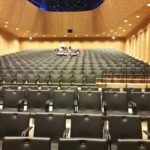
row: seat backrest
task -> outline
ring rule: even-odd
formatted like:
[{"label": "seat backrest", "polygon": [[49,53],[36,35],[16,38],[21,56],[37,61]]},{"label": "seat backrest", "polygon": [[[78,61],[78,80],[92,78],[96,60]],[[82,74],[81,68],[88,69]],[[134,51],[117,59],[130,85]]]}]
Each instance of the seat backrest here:
[{"label": "seat backrest", "polygon": [[84,80],[84,79],[83,75],[75,75],[73,79],[74,83],[79,83],[83,84]]},{"label": "seat backrest", "polygon": [[110,110],[117,111],[128,111],[128,105],[127,96],[126,92],[104,92],[103,97],[103,101],[107,102],[106,103],[106,108],[109,112],[109,110],[112,111]]},{"label": "seat backrest", "polygon": [[50,99],[50,90],[39,90],[29,89],[28,92],[27,97],[28,103],[28,107],[31,108],[44,108],[46,104],[46,101]]},{"label": "seat backrest", "polygon": [[59,83],[60,81],[60,74],[51,74],[50,81],[53,83]]},{"label": "seat backrest", "polygon": [[65,130],[65,125],[66,123],[65,118],[66,120],[66,116],[65,114],[61,114],[57,113],[58,114],[52,113],[54,114],[48,113],[37,113],[35,117],[35,125],[34,136],[37,137],[49,137],[53,140],[58,140],[58,138],[63,137],[63,134]]},{"label": "seat backrest", "polygon": [[4,91],[4,95],[3,106],[4,108],[8,107],[6,108],[17,108],[18,106],[19,99],[20,100],[25,99],[25,90],[21,90],[11,89],[5,89]]},{"label": "seat backrest", "polygon": [[72,81],[72,75],[71,74],[69,75],[62,75],[62,82],[65,83],[71,83]]},{"label": "seat backrest", "polygon": [[53,100],[54,106],[54,110],[55,108],[64,109],[74,109],[75,92],[74,90],[68,90],[70,91],[66,90],[55,90],[54,93],[54,102]]},{"label": "seat backrest", "polygon": [[71,137],[76,137],[93,138],[102,138],[103,136],[103,119],[102,115],[98,114],[91,114],[87,115],[81,114],[72,114],[71,117]]},{"label": "seat backrest", "polygon": [[29,114],[27,113],[19,113],[5,112],[1,112],[0,115],[0,138],[3,138],[5,136],[21,136],[22,132],[27,128],[29,127]]},{"label": "seat backrest", "polygon": [[82,89],[80,90],[87,91],[98,91],[99,90],[98,87],[93,86],[95,87],[89,86],[85,86],[80,88]]},{"label": "seat backrest", "polygon": [[150,148],[150,141],[148,140],[137,140],[131,139],[133,140],[118,140],[117,145],[118,149],[116,150],[149,150]]},{"label": "seat backrest", "polygon": [[138,110],[141,111],[150,111],[150,92],[143,92],[145,93],[139,92],[132,92],[131,95],[131,101],[135,103],[136,103],[137,112]]},{"label": "seat backrest", "polygon": [[98,91],[80,91],[79,94],[78,102],[79,110],[84,109],[100,110],[101,106],[101,93]]},{"label": "seat backrest", "polygon": [[49,138],[36,138],[20,137],[5,137],[3,141],[2,148],[2,150],[43,150],[41,149],[46,150],[51,150],[51,143]]},{"label": "seat backrest", "polygon": [[[148,127],[148,131],[150,131],[150,117],[148,115],[147,119]],[[149,138],[150,140],[150,137]]]},{"label": "seat backrest", "polygon": [[142,137],[141,121],[139,116],[133,115],[135,116],[129,115],[124,115],[126,116],[118,115],[109,115],[108,119],[109,123],[109,130],[112,141],[115,142],[119,139],[141,139]]},{"label": "seat backrest", "polygon": [[102,88],[102,97],[105,91],[106,93],[107,91],[110,92],[119,92],[121,90],[118,88]]},{"label": "seat backrest", "polygon": [[34,83],[38,80],[39,76],[36,74],[28,74],[27,77],[27,82],[30,83]]},{"label": "seat backrest", "polygon": [[48,83],[46,82],[50,81],[50,79],[49,74],[39,74],[39,82],[42,83]]},{"label": "seat backrest", "polygon": [[59,142],[58,150],[106,150],[108,149],[108,145],[106,140],[104,139],[91,139],[87,138],[89,139],[83,138],[71,138],[69,139],[60,139]]},{"label": "seat backrest", "polygon": [[89,75],[86,75],[85,78],[85,83],[90,83],[95,84],[96,82],[96,76],[93,74]]}]

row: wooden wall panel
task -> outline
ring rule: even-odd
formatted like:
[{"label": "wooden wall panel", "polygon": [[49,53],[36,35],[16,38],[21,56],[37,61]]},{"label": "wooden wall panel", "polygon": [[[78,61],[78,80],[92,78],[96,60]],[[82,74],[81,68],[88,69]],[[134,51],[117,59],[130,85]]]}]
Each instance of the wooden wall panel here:
[{"label": "wooden wall panel", "polygon": [[[135,57],[146,62],[149,62],[150,64],[150,21],[148,20],[147,22],[140,26],[134,31],[136,31],[138,32],[134,32],[132,36],[131,35],[127,37],[126,43],[125,46],[125,52],[130,55]],[[135,37],[133,41],[133,36]]]},{"label": "wooden wall panel", "polygon": [[12,35],[8,33],[1,30],[0,31],[0,55],[2,55],[16,52],[20,50],[20,44],[18,40],[19,39],[17,39]]},{"label": "wooden wall panel", "polygon": [[83,39],[79,40],[74,39],[69,40],[59,40],[53,39],[55,40],[46,40],[48,41],[40,40],[31,40],[33,41],[25,40],[21,40],[20,42],[20,46],[22,50],[29,49],[42,49],[46,48],[44,49],[51,48],[56,48],[60,47],[60,45],[61,41],[64,41],[66,46],[71,46],[73,48],[82,48],[87,49],[87,48],[91,49],[100,48],[113,48],[118,50],[124,52],[125,48],[125,39],[112,40],[108,39],[102,40],[92,39],[86,40],[88,39],[82,40]]}]

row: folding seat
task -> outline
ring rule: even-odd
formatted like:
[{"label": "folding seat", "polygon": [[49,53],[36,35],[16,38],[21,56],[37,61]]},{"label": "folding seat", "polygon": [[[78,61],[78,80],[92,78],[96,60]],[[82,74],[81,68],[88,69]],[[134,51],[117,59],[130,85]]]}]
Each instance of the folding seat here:
[{"label": "folding seat", "polygon": [[5,137],[3,141],[2,148],[2,150],[26,150],[24,149],[29,150],[42,150],[40,149],[47,150],[51,150],[50,138],[37,138],[21,137]]},{"label": "folding seat", "polygon": [[49,74],[39,74],[39,83],[42,84],[48,84],[50,82],[50,78]]},{"label": "folding seat", "polygon": [[104,139],[95,139],[79,138],[75,138],[65,139],[61,138],[59,141],[59,149],[57,150],[79,150],[83,149],[90,150],[108,150],[108,144],[106,140]]},{"label": "folding seat", "polygon": [[14,112],[16,113],[8,112],[0,112],[0,137],[1,139],[5,137],[6,136],[21,136],[24,130],[28,128],[29,128],[29,118],[30,118],[28,113],[20,113]]},{"label": "folding seat", "polygon": [[137,140],[133,139],[128,139],[130,140],[126,139],[122,140],[121,139],[117,141],[117,150],[143,150],[141,149],[145,150],[149,150],[150,148],[150,140],[141,140],[135,139]]},{"label": "folding seat", "polygon": [[38,75],[36,74],[28,74],[27,77],[27,84],[36,84],[39,79]]},{"label": "folding seat", "polygon": [[128,114],[128,103],[127,96],[126,92],[104,92],[103,97],[103,102],[105,105],[105,112],[108,114],[106,115],[113,114]]},{"label": "folding seat", "polygon": [[53,85],[59,85],[61,80],[60,74],[51,74],[50,79],[50,84]]},{"label": "folding seat", "polygon": [[62,77],[62,81],[61,85],[72,85],[72,74],[68,75],[63,74]]},{"label": "folding seat", "polygon": [[25,90],[9,89],[4,89],[3,94],[3,111],[14,111],[12,112],[19,111],[23,111],[23,107],[22,103],[25,99],[26,98],[25,95]]},{"label": "folding seat", "polygon": [[105,92],[119,92],[121,90],[118,88],[102,88],[102,96],[103,96]]},{"label": "folding seat", "polygon": [[124,91],[127,92],[127,96],[128,100],[131,100],[131,96],[132,92],[141,92],[141,88],[124,88]]},{"label": "folding seat", "polygon": [[13,79],[12,75],[10,74],[5,74],[4,76],[3,74],[2,85],[3,83],[6,84],[11,84]]},{"label": "folding seat", "polygon": [[98,91],[99,89],[99,88],[95,86],[96,87],[92,86],[85,86],[81,87],[81,90],[84,91]]},{"label": "folding seat", "polygon": [[96,76],[94,74],[90,74],[92,75],[85,76],[85,85],[91,85],[89,86],[96,85]]},{"label": "folding seat", "polygon": [[54,92],[53,105],[52,103],[53,108],[53,112],[57,112],[66,113],[68,115],[69,115],[74,112],[75,112],[75,105],[76,101],[75,96],[75,91],[73,90],[55,90]]},{"label": "folding seat", "polygon": [[79,74],[81,75],[74,75],[73,80],[73,85],[79,86],[84,84],[84,79],[83,74]]},{"label": "folding seat", "polygon": [[134,110],[136,114],[140,115],[143,119],[148,118],[146,117],[150,115],[150,92],[142,92],[144,93],[140,92],[132,92],[131,95],[131,99],[130,99],[133,104],[134,102]]},{"label": "folding seat", "polygon": [[52,141],[56,141],[60,138],[64,136],[66,128],[66,115],[62,113],[37,113],[35,116],[35,123],[34,136],[37,137],[50,137]]},{"label": "folding seat", "polygon": [[81,91],[79,92],[78,101],[78,113],[83,113],[87,114],[89,113],[98,114],[96,113],[100,114],[101,112],[101,93],[98,91]]},{"label": "folding seat", "polygon": [[102,79],[103,77],[103,71],[101,70],[95,70],[94,73],[96,75],[96,79]]},{"label": "folding seat", "polygon": [[26,75],[24,74],[17,74],[15,78],[15,83],[18,84],[24,84],[26,80]]},{"label": "folding seat", "polygon": [[48,112],[49,110],[50,97],[50,91],[49,89],[45,90],[40,89],[42,90],[29,89],[27,93],[27,101],[28,111],[32,113],[30,114],[34,113],[33,114],[37,112],[44,112],[44,111]]},{"label": "folding seat", "polygon": [[140,116],[136,115],[109,115],[108,120],[109,124],[108,122],[109,135],[110,139],[109,139],[111,143],[115,144],[118,141],[116,140],[123,139],[142,139],[142,132],[141,121]]},{"label": "folding seat", "polygon": [[71,117],[71,137],[74,138],[80,138],[78,137],[85,138],[103,138],[103,116],[99,114],[92,114],[94,115],[90,114],[87,115],[83,114],[72,114]]}]

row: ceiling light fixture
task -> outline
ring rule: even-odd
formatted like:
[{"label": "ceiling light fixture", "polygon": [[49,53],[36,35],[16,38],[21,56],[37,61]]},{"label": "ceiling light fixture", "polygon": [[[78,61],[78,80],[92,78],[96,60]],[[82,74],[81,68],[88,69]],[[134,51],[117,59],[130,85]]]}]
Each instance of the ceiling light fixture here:
[{"label": "ceiling light fixture", "polygon": [[139,14],[138,16],[137,14],[136,18],[140,18]]},{"label": "ceiling light fixture", "polygon": [[128,20],[124,20],[125,23],[129,21]]},{"label": "ceiling light fixture", "polygon": [[150,3],[147,3],[147,6],[150,7]]},{"label": "ceiling light fixture", "polygon": [[32,40],[34,38],[30,37],[29,36],[29,40]]},{"label": "ceiling light fixture", "polygon": [[20,28],[16,28],[17,32],[19,29]]},{"label": "ceiling light fixture", "polygon": [[112,36],[112,39],[115,40],[117,38],[114,36]]},{"label": "ceiling light fixture", "polygon": [[9,26],[7,25],[3,26],[6,28]]}]

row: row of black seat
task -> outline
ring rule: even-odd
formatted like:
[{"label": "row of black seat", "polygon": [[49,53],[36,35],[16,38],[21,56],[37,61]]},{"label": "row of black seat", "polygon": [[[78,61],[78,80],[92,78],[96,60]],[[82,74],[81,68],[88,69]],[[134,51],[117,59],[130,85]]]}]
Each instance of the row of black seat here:
[{"label": "row of black seat", "polygon": [[[108,145],[110,149],[112,147],[116,147],[116,142],[124,140],[130,140],[135,144],[137,144],[138,140],[142,141],[142,133],[144,132],[150,139],[150,118],[148,117],[146,121],[147,121],[148,125],[147,131],[143,131],[142,130],[141,119],[139,116],[135,115],[136,116],[128,115],[109,115],[108,118],[108,127],[106,126],[106,122],[105,118],[101,115],[85,114],[72,114],[71,117],[71,128],[66,128],[66,115],[64,114],[41,113],[40,113],[35,114],[35,119],[34,123],[35,127],[34,132],[34,137],[38,137],[51,138],[51,139],[54,144],[53,146],[56,148],[57,142],[59,138],[63,138],[67,140],[72,140],[69,138],[84,138],[89,139],[87,138],[93,139],[93,142],[96,138],[97,140],[104,139],[101,141],[105,141]],[[22,136],[27,136],[31,128],[29,128],[29,121],[30,115],[27,113],[19,113],[1,112],[0,115],[0,136],[2,139],[6,136],[20,136],[22,133]],[[69,131],[71,132],[69,137]],[[85,140],[81,140],[82,142]],[[141,143],[143,142],[138,142]]]},{"label": "row of black seat", "polygon": [[[51,148],[51,142],[49,138],[36,138],[18,137],[5,137],[3,141],[3,143],[2,150],[16,150],[17,147],[20,150],[25,150],[23,149],[30,150],[39,150],[43,149],[46,150],[108,150],[108,144],[107,140],[101,139],[92,139],[82,138],[78,138],[62,139],[64,138],[59,139],[59,142],[58,149],[56,148]],[[112,149],[115,150],[149,150],[150,148],[150,140],[130,140],[124,139],[126,140],[118,140],[117,143],[117,149]]]},{"label": "row of black seat", "polygon": [[[7,84],[15,84],[17,85],[22,84],[20,85],[27,84],[34,84],[57,85],[90,85],[95,85],[96,83],[96,76],[95,74],[87,75],[80,74],[73,76],[71,75],[73,74],[66,74],[60,75],[59,73],[57,74],[50,74],[52,75],[46,74],[19,74],[15,75],[11,74],[6,74],[3,76],[2,76],[0,81],[2,85]],[[103,73],[99,72],[99,76],[97,73],[97,77],[102,78],[102,74]]]},{"label": "row of black seat", "polygon": [[34,114],[34,113],[38,112],[42,112],[46,111],[47,112],[51,111],[56,112],[62,112],[68,114],[70,114],[74,112],[77,113],[89,113],[100,114],[104,113],[105,115],[112,114],[128,114],[130,109],[133,111],[129,113],[136,114],[140,114],[143,118],[147,117],[150,113],[150,92],[145,92],[137,91],[141,89],[133,89],[136,91],[131,91],[131,89],[124,89],[127,91],[119,91],[119,89],[111,89],[107,88],[102,90],[102,95],[100,91],[96,91],[96,89],[90,90],[85,90],[77,91],[77,89],[73,89],[73,87],[68,89],[67,88],[62,90],[53,89],[49,87],[50,88],[42,89],[7,89],[2,89],[1,103],[3,108],[2,111],[28,111]]}]

